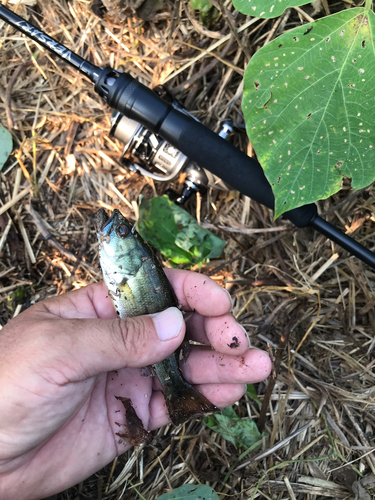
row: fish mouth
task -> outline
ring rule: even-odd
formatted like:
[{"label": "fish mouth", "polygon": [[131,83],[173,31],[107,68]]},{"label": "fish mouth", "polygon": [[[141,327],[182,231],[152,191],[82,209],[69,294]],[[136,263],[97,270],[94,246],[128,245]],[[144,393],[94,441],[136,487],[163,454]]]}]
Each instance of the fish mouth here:
[{"label": "fish mouth", "polygon": [[121,225],[125,225],[128,229],[128,230],[133,232],[132,229],[132,225],[122,214],[118,209],[114,209],[110,217],[102,207],[97,213],[96,217],[97,233],[110,233],[114,229]]},{"label": "fish mouth", "polygon": [[102,207],[97,213],[96,216],[96,226],[98,233],[100,230],[101,232],[104,227],[109,218],[109,217],[106,212]]},{"label": "fish mouth", "polygon": [[126,223],[127,220],[121,213],[118,209],[114,209],[110,217],[106,212],[104,208],[101,208],[97,213],[97,231],[102,232],[108,230],[111,225],[113,224],[117,225],[121,223]]},{"label": "fish mouth", "polygon": [[107,226],[112,222],[113,222],[116,210],[112,212],[111,216],[108,215],[104,208],[101,208],[97,213],[96,219],[97,225],[97,231],[100,232],[104,231]]}]

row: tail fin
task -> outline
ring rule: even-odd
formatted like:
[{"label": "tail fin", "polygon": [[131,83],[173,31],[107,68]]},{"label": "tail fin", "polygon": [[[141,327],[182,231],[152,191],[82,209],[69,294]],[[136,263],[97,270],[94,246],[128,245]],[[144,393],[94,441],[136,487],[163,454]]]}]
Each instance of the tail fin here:
[{"label": "tail fin", "polygon": [[169,414],[173,424],[177,425],[184,422],[190,418],[199,417],[207,413],[211,413],[219,409],[214,405],[203,395],[185,380],[180,369],[176,351],[163,361],[152,366],[161,383],[164,396]]},{"label": "tail fin", "polygon": [[164,395],[168,411],[171,419],[174,425],[177,425],[184,422],[190,418],[199,417],[207,413],[211,413],[220,410],[197,390],[185,381],[183,388],[177,390],[170,386],[164,387]]}]

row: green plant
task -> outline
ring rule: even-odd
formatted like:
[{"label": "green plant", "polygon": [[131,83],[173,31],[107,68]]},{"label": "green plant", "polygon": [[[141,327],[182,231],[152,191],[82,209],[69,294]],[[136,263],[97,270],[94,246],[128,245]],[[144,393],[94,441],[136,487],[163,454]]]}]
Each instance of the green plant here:
[{"label": "green plant", "polygon": [[[339,190],[344,176],[351,179],[352,187],[356,189],[365,187],[375,180],[375,128],[372,123],[375,109],[372,76],[375,60],[372,41],[375,33],[375,16],[371,9],[372,1],[366,0],[364,7],[348,9],[294,29],[280,36],[260,49],[252,58],[245,72],[243,106],[248,135],[253,144],[259,160],[272,187],[275,197],[275,218],[290,209],[328,197]],[[234,6],[243,13],[266,18],[270,18],[282,14],[285,8],[306,4],[306,1],[290,0],[233,0]]]},{"label": "green plant", "polygon": [[171,264],[196,264],[200,265],[212,258],[219,257],[226,243],[206,229],[201,228],[194,217],[181,207],[175,204],[166,196],[162,196],[147,200],[143,199],[140,205],[140,210],[139,219],[137,225],[138,230],[142,237],[160,251]]},{"label": "green plant", "polygon": [[260,446],[263,435],[259,431],[254,421],[249,418],[243,419],[238,417],[233,407],[230,406],[225,408],[220,412],[204,418],[204,423],[209,427],[229,441],[238,448],[242,447],[256,449]]},{"label": "green plant", "polygon": [[212,8],[212,4],[208,1],[210,0],[190,0],[190,4],[192,8],[200,11],[204,14],[208,13],[208,11]]},{"label": "green plant", "polygon": [[219,500],[218,496],[213,489],[208,486],[200,484],[194,485],[188,484],[174,490],[170,493],[163,494],[162,496],[158,497],[158,500]]},{"label": "green plant", "polygon": [[8,158],[12,150],[13,145],[12,142],[12,137],[10,133],[7,129],[2,126],[0,126],[0,171]]}]

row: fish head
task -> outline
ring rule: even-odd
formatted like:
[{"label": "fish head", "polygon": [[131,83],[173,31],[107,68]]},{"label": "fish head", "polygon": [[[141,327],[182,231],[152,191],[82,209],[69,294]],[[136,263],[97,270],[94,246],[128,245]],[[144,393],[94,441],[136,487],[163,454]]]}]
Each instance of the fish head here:
[{"label": "fish head", "polygon": [[133,226],[122,214],[118,209],[114,209],[110,217],[102,207],[97,214],[97,230],[98,234],[104,235],[107,237],[114,237],[114,234],[123,239],[131,233],[134,234]]},{"label": "fish head", "polygon": [[[119,210],[114,209],[110,217],[102,207],[97,214],[97,233],[99,244],[100,259],[102,267],[114,269],[118,267],[123,270],[124,261],[131,266],[131,254],[137,244],[136,239],[138,236],[133,225],[123,216]],[[126,261],[124,256],[127,256]]]}]

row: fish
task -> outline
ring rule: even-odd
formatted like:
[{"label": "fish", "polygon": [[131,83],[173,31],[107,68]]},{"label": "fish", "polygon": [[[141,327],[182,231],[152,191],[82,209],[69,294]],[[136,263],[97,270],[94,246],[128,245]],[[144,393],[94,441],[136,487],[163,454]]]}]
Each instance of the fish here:
[{"label": "fish", "polygon": [[[162,266],[151,248],[143,239],[132,224],[116,208],[109,217],[104,209],[100,209],[97,214],[97,231],[99,246],[99,258],[105,284],[118,316],[122,318],[158,313],[170,307],[179,307],[178,300]],[[160,381],[168,412],[172,423],[177,425],[191,418],[200,416],[219,410],[206,397],[185,380],[179,366],[179,349],[164,360],[151,366]]]}]

